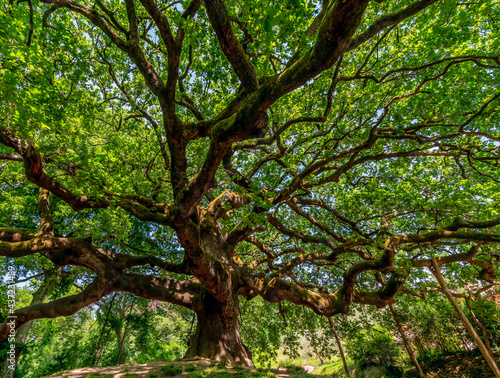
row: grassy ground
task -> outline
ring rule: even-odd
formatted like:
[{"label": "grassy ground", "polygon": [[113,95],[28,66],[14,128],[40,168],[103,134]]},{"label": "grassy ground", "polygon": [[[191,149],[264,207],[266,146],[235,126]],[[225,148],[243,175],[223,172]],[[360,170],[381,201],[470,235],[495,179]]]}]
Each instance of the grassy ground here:
[{"label": "grassy ground", "polygon": [[366,378],[379,378],[384,377],[383,368],[379,367],[372,367],[367,369],[361,370],[351,361],[348,362],[349,368],[351,375],[349,376],[345,373],[342,361],[339,358],[338,360],[316,367],[312,373],[313,374],[323,377],[348,378],[348,377],[353,378],[361,377]]},{"label": "grassy ground", "polygon": [[[316,375],[322,376],[339,377],[347,377],[344,371],[342,360],[339,358],[335,358],[331,361],[324,364],[325,365],[320,365],[315,368],[312,373]],[[348,361],[350,372],[356,367],[352,362],[352,361]]]}]

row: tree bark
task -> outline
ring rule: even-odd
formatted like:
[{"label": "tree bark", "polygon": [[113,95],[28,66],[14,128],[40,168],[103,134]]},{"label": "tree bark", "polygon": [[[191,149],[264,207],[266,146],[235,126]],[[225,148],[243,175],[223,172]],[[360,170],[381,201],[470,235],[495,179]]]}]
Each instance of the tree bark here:
[{"label": "tree bark", "polygon": [[125,344],[125,339],[127,335],[129,328],[130,327],[126,326],[124,331],[122,335],[121,329],[117,330],[117,336],[119,347],[119,352],[117,360],[116,365],[120,364],[122,356],[123,351],[127,348]]},{"label": "tree bark", "polygon": [[488,350],[489,353],[493,356],[493,355],[490,344],[488,335],[486,329],[476,316],[473,311],[470,304],[470,298],[466,298],[466,304],[471,315],[474,321],[480,328],[483,334],[484,340],[485,345]]},{"label": "tree bark", "polygon": [[338,346],[341,357],[346,375],[350,376],[349,368],[348,367],[343,349],[339,338],[333,323],[330,316],[329,318],[328,316],[328,322],[329,320],[330,327],[334,335],[337,346]]},{"label": "tree bark", "polygon": [[493,357],[489,352],[470,322],[455,300],[448,288],[440,272],[440,268],[435,258],[432,258],[432,265],[434,269],[433,273],[438,281],[443,291],[455,310],[458,314],[464,325],[474,340],[495,375],[495,377],[500,378],[500,371]]},{"label": "tree bark", "polygon": [[183,359],[189,359],[197,357],[207,358],[224,364],[228,366],[243,366],[252,367],[254,366],[251,358],[251,354],[247,347],[243,344],[239,334],[238,318],[239,312],[238,299],[236,294],[227,303],[221,303],[208,293],[203,297],[203,308],[197,312],[197,328],[195,334],[190,338],[188,349]]},{"label": "tree bark", "polygon": [[398,315],[392,304],[389,304],[389,308],[393,315],[396,324],[399,331],[401,335],[406,349],[411,360],[415,366],[420,377],[426,378],[425,377],[425,375],[422,370],[420,365],[417,360],[415,355],[407,338],[401,323]]},{"label": "tree bark", "polygon": [[314,347],[314,351],[316,355],[320,361],[321,365],[324,365],[324,360],[321,355],[320,355],[316,346]]}]

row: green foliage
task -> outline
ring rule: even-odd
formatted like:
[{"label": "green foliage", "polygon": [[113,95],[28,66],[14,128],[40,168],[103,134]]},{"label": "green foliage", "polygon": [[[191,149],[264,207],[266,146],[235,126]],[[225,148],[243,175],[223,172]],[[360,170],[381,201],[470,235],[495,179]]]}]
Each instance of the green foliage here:
[{"label": "green foliage", "polygon": [[[341,378],[347,377],[344,370],[343,363],[341,359],[337,357],[335,357],[332,362],[328,362],[323,365],[318,366],[314,369],[313,374],[326,376],[343,377]],[[353,361],[349,360],[347,365],[352,365]]]},{"label": "green foliage", "polygon": [[[45,175],[76,195],[109,200],[109,208],[75,211],[57,195],[50,198],[56,236],[82,238],[106,251],[106,256],[117,254],[159,258],[165,262],[195,264],[185,256],[186,241],[180,238],[185,230],[139,219],[136,214],[118,206],[121,195],[133,195],[178,207],[181,196],[172,177],[180,134],[193,136],[185,148],[186,168],[183,177],[193,188],[206,165],[217,164],[211,177],[196,191],[205,191],[197,209],[186,217],[199,235],[218,233],[223,243],[231,232],[254,236],[260,243],[244,237],[235,248],[238,263],[229,269],[234,274],[242,264],[255,267],[255,277],[278,278],[322,294],[337,292],[352,267],[381,257],[391,236],[417,234],[423,237],[437,230],[449,229],[456,219],[482,221],[498,218],[500,199],[498,69],[500,7],[493,1],[465,3],[453,0],[429,8],[343,54],[343,59],[272,103],[247,113],[267,113],[270,127],[265,138],[237,139],[224,154],[226,161],[206,158],[218,148],[216,130],[227,130],[238,114],[233,114],[211,129],[199,126],[212,121],[241,93],[242,84],[213,33],[204,5],[193,18],[181,16],[189,1],[157,2],[176,34],[185,31],[178,70],[184,82],[174,85],[170,100],[176,116],[169,115],[132,59],[86,18],[58,8],[48,15],[48,5],[38,2],[3,2],[0,6],[0,126],[34,145],[42,157]],[[32,328],[19,364],[18,375],[36,378],[72,368],[180,359],[187,346],[194,318],[188,311],[119,292],[65,318],[38,320]],[[309,52],[320,33],[307,32],[321,9],[319,2],[300,0],[225,1],[235,35],[256,70],[262,88],[270,77],[285,72],[293,56]],[[259,367],[339,355],[327,322],[310,310],[287,302],[280,305],[257,298],[241,301],[240,333]],[[420,359],[474,347],[450,305],[439,293],[428,293],[425,301],[399,292],[396,307]],[[349,356],[362,366],[384,366],[386,376],[398,376],[403,357],[396,328],[388,311],[361,308],[351,303],[351,317],[334,319]],[[417,292],[437,287],[427,268],[411,267],[414,260],[454,256],[468,251],[477,238],[454,239],[400,245],[390,269],[361,269],[353,288],[357,292],[375,293],[393,274],[410,273],[404,288]],[[38,233],[38,186],[26,177],[25,166],[14,160],[0,160],[0,226]],[[447,265],[442,269],[450,288],[464,295],[489,279],[479,267],[498,267],[498,246],[483,242],[475,259]],[[143,54],[165,83],[171,78],[169,49],[141,2],[136,1]],[[0,255],[0,271],[16,265],[19,279],[35,277],[18,292],[18,307],[28,306],[43,274],[52,278],[57,264],[42,253],[14,259]],[[65,261],[61,276],[45,299],[52,301],[78,293],[95,279],[95,273],[85,264],[67,265]],[[487,331],[493,348],[500,348],[499,311],[495,303],[480,296],[471,302],[473,312]],[[224,204],[225,215],[206,226],[197,222],[210,206],[211,198],[226,192],[241,194],[242,207]],[[382,15],[394,13],[413,2],[406,0],[394,2],[371,1],[355,35],[361,33]],[[103,1],[117,33],[131,24],[123,1]],[[120,271],[183,280],[192,276],[169,272],[149,262]],[[499,227],[461,228],[489,236],[498,234]],[[81,2],[92,12],[103,12],[101,3]],[[337,68],[339,76],[330,100],[326,98]],[[175,120],[186,129],[176,135],[170,128]],[[1,143],[0,154],[13,154],[13,149]],[[0,363],[5,359],[5,340],[0,343]],[[177,366],[165,367],[164,375],[175,375]],[[281,230],[268,222],[272,216],[282,223]],[[0,286],[0,304],[6,301],[5,287]],[[0,308],[0,322],[7,318],[5,308]],[[341,254],[340,245],[354,244]],[[157,207],[148,205],[147,211],[157,214]],[[201,241],[196,248],[209,253]],[[122,33],[129,44],[130,32]],[[321,207],[310,204],[321,199]],[[189,108],[195,106],[201,118]],[[200,373],[186,369],[193,377]]]},{"label": "green foliage", "polygon": [[352,334],[347,345],[347,351],[352,358],[363,368],[369,366],[392,366],[401,355],[401,351],[395,343],[390,331],[378,325],[376,325],[368,329],[363,330],[355,334]]},{"label": "green foliage", "polygon": [[162,366],[161,369],[162,374],[166,376],[175,376],[181,374],[183,370],[182,367],[174,365],[169,365],[165,366]]},{"label": "green foliage", "polygon": [[203,373],[198,371],[194,371],[196,372],[191,372],[188,374],[188,378],[201,378],[203,377]]},{"label": "green foliage", "polygon": [[389,378],[402,378],[404,375],[404,370],[402,367],[396,366],[386,366],[384,370],[384,377]]},{"label": "green foliage", "polygon": [[[497,349],[500,348],[500,329],[498,326],[500,323],[500,310],[498,304],[494,301],[495,297],[491,298],[480,297],[470,303],[475,316],[485,328],[490,342],[493,348]],[[476,327],[477,334],[482,334],[482,331],[472,318],[470,312],[464,309],[464,311],[469,318],[470,322]]]},{"label": "green foliage", "polygon": [[[184,314],[167,309],[169,316],[162,306],[153,310],[148,310],[148,301],[125,295],[116,297],[114,301],[103,301],[101,310],[95,311],[86,309],[79,312],[73,317],[45,320],[37,322],[31,333],[36,341],[29,343],[19,363],[18,371],[24,377],[40,377],[58,372],[92,365],[107,366],[116,364],[121,340],[117,336],[117,330],[122,335],[126,331],[125,348],[122,352],[120,362],[143,363],[151,361],[170,361],[180,358],[185,349],[186,335],[189,325],[183,318]],[[106,313],[112,305],[109,317],[106,322]],[[141,316],[131,315],[135,312],[142,312]],[[100,346],[97,344],[102,333],[103,335]],[[125,309],[125,317],[121,317]]]}]

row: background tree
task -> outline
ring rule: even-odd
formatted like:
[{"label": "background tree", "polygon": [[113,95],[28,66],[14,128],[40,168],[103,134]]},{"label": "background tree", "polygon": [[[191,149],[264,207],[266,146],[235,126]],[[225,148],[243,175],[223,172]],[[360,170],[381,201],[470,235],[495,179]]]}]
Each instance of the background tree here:
[{"label": "background tree", "polygon": [[[40,273],[40,266],[60,267],[82,291],[72,293],[62,290],[58,299],[17,309],[17,328],[34,319],[70,315],[112,293],[122,292],[179,305],[197,313],[197,326],[184,357],[202,356],[242,365],[252,365],[251,354],[239,339],[239,298],[261,298],[269,302],[291,301],[326,317],[348,313],[352,302],[385,308],[399,291],[420,295],[414,288],[427,277],[432,257],[447,276],[457,279],[457,270],[467,271],[467,282],[493,281],[498,260],[499,226],[499,145],[498,38],[495,33],[500,12],[493,2],[469,3],[430,0],[387,2],[360,0],[332,1],[245,2],[216,0],[167,2],[148,0],[77,2],[67,0],[46,0],[2,5],[1,81],[3,123],[0,127],[2,170],[0,249],[3,266],[16,263],[22,276]],[[0,325],[0,339],[7,336],[6,322]]]}]

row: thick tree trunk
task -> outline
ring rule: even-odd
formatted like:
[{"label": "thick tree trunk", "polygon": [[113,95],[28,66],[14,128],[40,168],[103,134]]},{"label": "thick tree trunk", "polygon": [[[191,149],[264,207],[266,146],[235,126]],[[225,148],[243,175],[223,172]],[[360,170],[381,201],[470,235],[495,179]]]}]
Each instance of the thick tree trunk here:
[{"label": "thick tree trunk", "polygon": [[191,337],[188,349],[183,359],[189,359],[197,357],[207,358],[228,365],[253,367],[253,363],[251,357],[251,353],[242,342],[239,333],[238,322],[239,308],[236,294],[228,303],[224,304],[217,302],[215,298],[208,294],[206,294],[203,301],[203,309],[197,313],[197,328],[195,334]]}]

